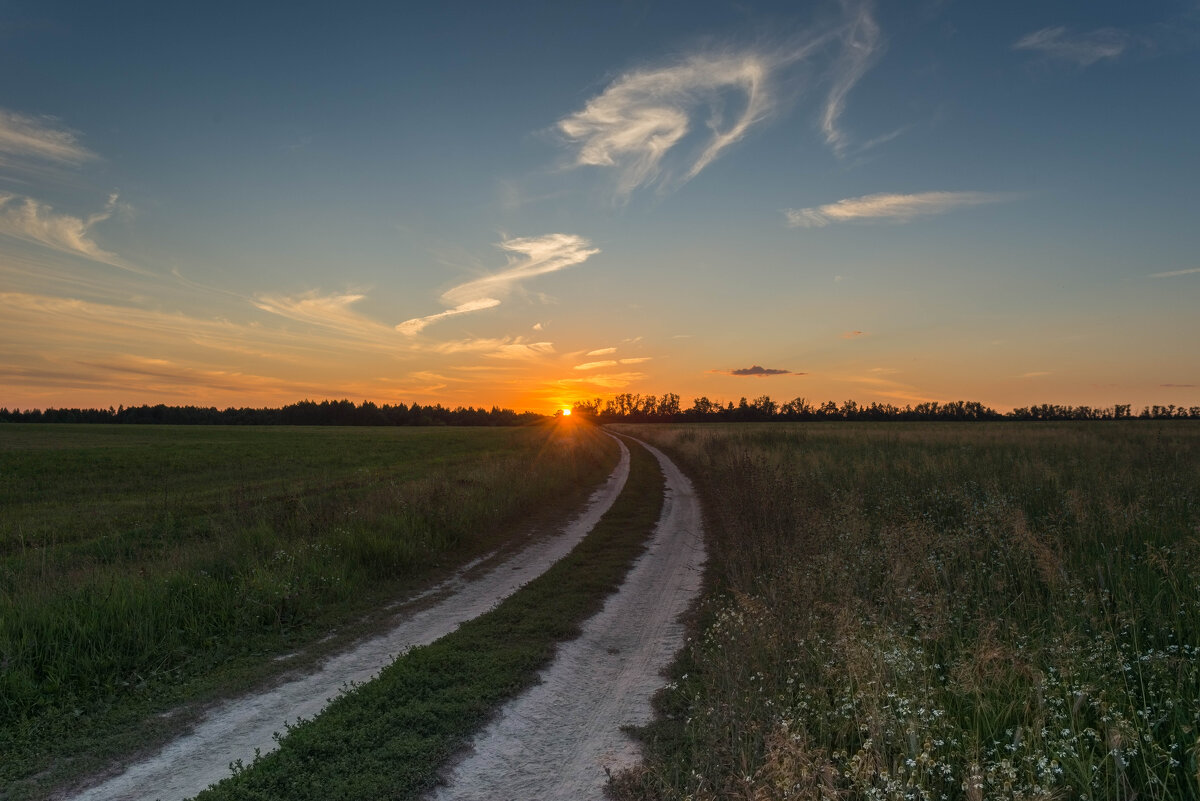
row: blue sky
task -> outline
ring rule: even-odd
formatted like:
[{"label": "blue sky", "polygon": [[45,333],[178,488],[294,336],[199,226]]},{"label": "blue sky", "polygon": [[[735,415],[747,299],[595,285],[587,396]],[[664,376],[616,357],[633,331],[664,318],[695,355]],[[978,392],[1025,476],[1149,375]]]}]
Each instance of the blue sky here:
[{"label": "blue sky", "polygon": [[158,402],[248,406],[322,397],[516,406],[546,411],[572,400],[617,392],[698,395],[911,402],[971,398],[995,405],[1200,403],[1199,231],[1200,3],[1192,2],[844,3],[487,3],[323,5],[0,3],[0,405],[24,407]]}]

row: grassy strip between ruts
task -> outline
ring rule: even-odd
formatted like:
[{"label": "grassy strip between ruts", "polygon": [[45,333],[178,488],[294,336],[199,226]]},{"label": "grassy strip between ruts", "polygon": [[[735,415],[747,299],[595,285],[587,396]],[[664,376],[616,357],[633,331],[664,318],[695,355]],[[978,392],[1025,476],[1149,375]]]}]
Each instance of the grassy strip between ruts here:
[{"label": "grassy strip between ruts", "polygon": [[632,445],[630,478],[622,494],[596,527],[573,552],[492,611],[466,624],[433,644],[411,650],[372,681],[335,699],[318,717],[290,727],[279,748],[197,797],[201,801],[231,801],[235,799],[336,799],[413,798],[435,786],[442,766],[503,703],[534,682],[538,671],[550,663],[557,643],[578,636],[580,624],[600,609],[606,597],[618,588],[636,556],[640,555],[661,511],[664,477],[646,449]]},{"label": "grassy strip between ruts", "polygon": [[551,423],[519,428],[279,428],[0,425],[0,768],[0,801],[36,798],[169,740],[211,701],[242,694],[285,671],[302,670],[320,656],[387,625],[392,601],[410,596],[470,559],[514,545],[568,517],[609,472],[617,456],[617,444],[592,426]]}]

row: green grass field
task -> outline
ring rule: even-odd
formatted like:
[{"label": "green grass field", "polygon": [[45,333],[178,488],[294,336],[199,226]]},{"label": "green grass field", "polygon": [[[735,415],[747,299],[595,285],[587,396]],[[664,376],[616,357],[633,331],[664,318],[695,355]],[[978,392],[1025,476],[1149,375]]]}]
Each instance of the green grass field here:
[{"label": "green grass field", "polygon": [[[554,656],[557,643],[577,637],[582,623],[602,607],[605,597],[617,589],[661,516],[664,476],[647,450],[630,442],[631,466],[625,490],[596,526],[570,554],[487,613],[469,621],[431,645],[411,649],[371,681],[335,699],[319,716],[290,728],[277,749],[200,795],[196,801],[306,800],[417,799],[434,788],[445,765],[502,704],[532,684]],[[496,788],[496,797],[506,797],[506,788]]]},{"label": "green grass field", "polygon": [[616,443],[589,427],[548,425],[519,428],[247,428],[0,425],[0,754],[0,786],[17,796],[102,763],[107,756],[143,745],[156,729],[154,714],[191,700],[209,698],[246,685],[271,668],[273,656],[295,650],[360,617],[446,568],[503,544],[538,517],[573,511],[616,463]]},{"label": "green grass field", "polygon": [[676,663],[673,683],[658,699],[664,718],[643,732],[649,746],[647,764],[617,781],[620,799],[1180,799],[1200,796],[1200,427],[1193,423],[1138,423],[646,426],[628,429],[664,449],[692,476],[707,504],[709,553],[708,586],[692,642]]},{"label": "green grass field", "polygon": [[[634,799],[1171,799],[1200,797],[1200,428],[1192,422],[646,425],[628,430],[662,448],[692,477],[706,505],[707,587],[670,685],[657,700],[663,718],[643,731],[648,761],[613,784],[617,799]],[[273,656],[305,645],[446,568],[503,543],[533,517],[566,515],[610,469],[617,452],[611,440],[585,425],[515,429],[244,429],[2,426],[0,432],[0,709],[0,798],[21,798],[147,739],[145,720],[184,701],[211,698],[260,678]],[[289,798],[291,782],[349,797],[411,796],[428,787],[441,763],[499,701],[524,686],[560,640],[613,588],[656,514],[659,478],[631,479],[630,488],[585,547],[500,607],[432,647],[417,650],[286,739],[282,749],[213,794],[213,798]],[[401,703],[414,687],[437,702],[437,714]],[[421,738],[407,735],[409,714],[420,716]]]}]

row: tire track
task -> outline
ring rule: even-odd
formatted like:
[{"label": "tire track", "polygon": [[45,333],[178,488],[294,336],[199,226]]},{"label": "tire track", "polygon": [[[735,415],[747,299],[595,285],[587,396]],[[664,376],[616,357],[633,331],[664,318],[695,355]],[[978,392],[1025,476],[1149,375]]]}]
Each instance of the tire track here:
[{"label": "tire track", "polygon": [[637,560],[619,591],[608,599],[602,611],[585,623],[581,637],[562,646],[552,665],[541,675],[543,681],[505,706],[495,720],[475,738],[471,750],[447,777],[446,784],[429,796],[430,801],[461,801],[509,799],[567,800],[603,798],[608,773],[636,765],[640,757],[638,746],[620,727],[646,724],[652,719],[651,696],[664,683],[661,674],[685,642],[684,628],[678,621],[699,592],[704,554],[699,503],[688,479],[661,451],[638,440],[657,458],[666,478],[665,506],[646,553]]},{"label": "tire track", "polygon": [[316,672],[267,690],[219,704],[188,733],[168,744],[153,756],[125,768],[120,774],[68,798],[77,801],[145,801],[189,798],[229,775],[229,765],[238,759],[249,765],[257,752],[268,753],[278,747],[273,734],[284,731],[286,722],[315,716],[336,695],[350,685],[366,682],[408,649],[433,642],[465,622],[488,611],[570,552],[608,511],[624,487],[629,473],[630,457],[627,447],[620,440],[620,461],[604,485],[593,493],[584,511],[556,536],[535,542],[477,578],[467,579],[463,571],[423,595],[445,595],[442,599],[411,615],[385,634],[366,641],[325,661]]}]

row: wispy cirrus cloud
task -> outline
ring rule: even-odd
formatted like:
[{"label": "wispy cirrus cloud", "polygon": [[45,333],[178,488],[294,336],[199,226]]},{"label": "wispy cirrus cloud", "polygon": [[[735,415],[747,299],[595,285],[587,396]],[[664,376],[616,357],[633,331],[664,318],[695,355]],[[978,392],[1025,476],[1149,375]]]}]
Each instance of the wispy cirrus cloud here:
[{"label": "wispy cirrus cloud", "polygon": [[804,373],[798,373],[787,369],[767,368],[756,364],[746,368],[739,368],[724,370],[713,370],[709,372],[738,376],[765,377],[780,375],[804,375]]},{"label": "wispy cirrus cloud", "polygon": [[253,304],[261,310],[296,321],[356,336],[367,334],[376,335],[391,332],[389,327],[363,316],[352,307],[365,298],[364,294],[345,292],[347,293],[322,294],[315,290],[296,295],[283,295],[261,294],[254,299]]},{"label": "wispy cirrus cloud", "polygon": [[395,327],[397,331],[410,336],[416,335],[432,323],[449,317],[492,308],[499,305],[517,283],[538,276],[559,271],[583,262],[600,251],[585,238],[571,234],[556,233],[535,237],[505,239],[496,245],[507,254],[509,268],[458,285],[442,293],[441,300],[453,306],[445,311],[404,321]]},{"label": "wispy cirrus cloud", "polygon": [[[650,361],[654,357],[644,356],[639,357],[630,357],[592,361],[575,365],[572,369],[579,370],[589,370],[596,369],[618,365],[632,365],[641,364]],[[609,353],[614,352],[617,348],[600,349]],[[593,355],[592,352],[586,355]]]},{"label": "wispy cirrus cloud", "polygon": [[428,347],[429,352],[441,354],[473,354],[495,359],[523,361],[539,360],[555,354],[554,344],[546,341],[530,342],[521,337],[477,338],[437,343]]},{"label": "wispy cirrus cloud", "polygon": [[560,379],[555,384],[566,387],[588,386],[603,389],[617,389],[625,387],[646,377],[643,372],[632,372],[590,374],[585,377]]},{"label": "wispy cirrus cloud", "polygon": [[587,356],[599,356],[612,354],[617,351],[617,347],[606,347],[595,349],[586,353]]},{"label": "wispy cirrus cloud", "polygon": [[495,298],[482,298],[477,300],[465,302],[445,311],[423,317],[406,320],[395,327],[397,331],[407,335],[415,335],[429,325],[440,320],[454,316],[483,310],[500,305],[501,301]]},{"label": "wispy cirrus cloud", "polygon": [[[827,144],[840,155],[849,141],[840,124],[849,93],[878,58],[882,39],[869,2],[843,1],[841,18],[814,25],[805,36],[776,47],[694,54],[671,65],[632,70],[618,77],[580,110],[561,119],[556,125],[557,132],[575,148],[573,165],[612,168],[617,174],[616,195],[627,198],[635,189],[654,184],[679,185],[695,177],[775,110],[782,98],[775,88],[776,79],[791,65],[821,56],[827,62],[819,66],[819,78],[830,86],[820,113],[820,126]],[[831,44],[838,47],[832,58],[826,58]],[[676,160],[667,162],[673,152]]]},{"label": "wispy cirrus cloud", "polygon": [[1054,59],[1071,62],[1084,68],[1104,59],[1115,59],[1129,47],[1130,35],[1124,31],[1113,28],[1102,28],[1086,33],[1070,34],[1065,26],[1051,26],[1029,33],[1013,44],[1013,49],[1034,51]]},{"label": "wispy cirrus cloud", "polygon": [[821,117],[821,127],[828,145],[840,156],[845,150],[849,139],[840,126],[840,119],[844,111],[849,93],[878,58],[881,51],[880,29],[873,16],[870,5],[864,3],[856,6],[844,1],[844,7],[848,13],[848,21],[839,35],[843,45],[833,72],[832,84]]},{"label": "wispy cirrus cloud", "polygon": [[964,207],[1014,200],[1015,194],[969,191],[935,191],[911,194],[895,194],[883,193],[844,199],[837,202],[816,207],[783,210],[789,227],[823,227],[832,223],[865,220],[889,220],[897,222],[907,222],[917,217],[940,214]]},{"label": "wispy cirrus cloud", "polygon": [[117,194],[110,195],[102,211],[92,214],[85,218],[55,212],[53,207],[28,197],[22,197],[9,193],[0,193],[0,235],[48,248],[60,252],[141,274],[147,273],[117,255],[104,249],[93,239],[92,230],[97,224],[110,219],[120,206]]},{"label": "wispy cirrus cloud", "polygon": [[0,166],[32,167],[31,162],[48,162],[63,165],[75,166],[96,158],[95,154],[81,145],[74,133],[61,127],[56,119],[48,117],[35,117],[0,108]]},{"label": "wispy cirrus cloud", "polygon": [[[637,187],[657,181],[662,174],[664,157],[684,139],[691,129],[693,116],[706,109],[709,113],[708,134],[688,159],[681,180],[689,180],[710,164],[726,148],[743,137],[749,128],[764,117],[772,104],[766,82],[773,67],[771,58],[753,53],[728,56],[694,56],[675,66],[631,72],[621,77],[579,111],[559,121],[557,129],[569,141],[578,145],[575,166],[615,167],[618,171],[617,194],[625,197]],[[728,124],[723,124],[726,94],[733,92],[744,105]]]},{"label": "wispy cirrus cloud", "polygon": [[1196,268],[1193,268],[1149,274],[1151,278],[1167,278],[1200,273],[1200,267]]}]

